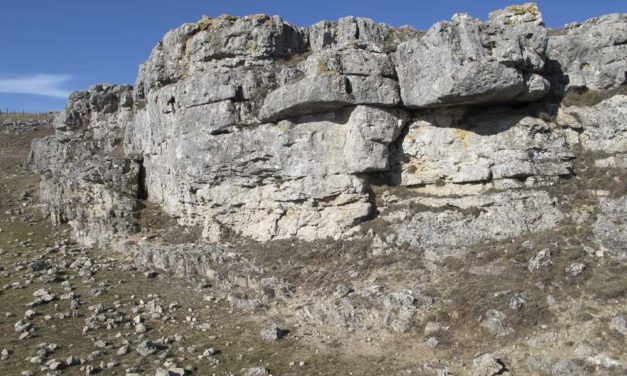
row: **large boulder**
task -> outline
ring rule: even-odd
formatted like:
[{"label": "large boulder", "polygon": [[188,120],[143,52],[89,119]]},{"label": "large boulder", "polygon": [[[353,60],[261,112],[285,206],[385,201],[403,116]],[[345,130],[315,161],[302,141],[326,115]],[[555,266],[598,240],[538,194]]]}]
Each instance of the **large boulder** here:
[{"label": "large boulder", "polygon": [[204,127],[191,127],[181,126],[172,130],[171,124],[164,119],[169,115],[152,119],[142,130],[153,141],[144,151],[144,164],[147,172],[146,185],[150,199],[162,203],[164,209],[187,225],[203,225],[208,238],[216,240],[225,229],[259,240],[292,237],[311,239],[328,237],[339,238],[344,230],[370,214],[372,208],[364,179],[358,174],[388,169],[389,144],[397,138],[405,122],[406,115],[401,111],[358,106],[330,113],[305,116],[272,124],[262,124],[252,129],[234,127],[224,133],[212,134]]},{"label": "large boulder", "polygon": [[487,24],[466,14],[456,14],[450,22],[438,22],[422,38],[415,38],[400,44],[394,57],[398,73],[402,99],[405,106],[418,108],[467,104],[503,103],[519,101],[530,101],[538,99],[548,92],[549,83],[535,72],[542,71],[548,35],[537,7],[533,3],[492,13]]},{"label": "large boulder", "polygon": [[570,24],[563,30],[555,31],[549,40],[547,52],[547,58],[551,63],[551,71],[561,77],[554,77],[555,88],[563,93],[572,88],[584,88],[592,90],[606,90],[616,88],[627,82],[627,14],[612,14],[591,19],[583,23]]},{"label": "large boulder", "polygon": [[235,65],[245,60],[255,59],[284,58],[303,51],[305,47],[304,35],[300,30],[285,23],[278,17],[269,17],[265,15],[254,15],[245,17],[221,16],[213,19],[206,17],[196,23],[185,24],[167,33],[153,50],[148,60],[141,66],[137,82],[137,96],[142,99],[150,90],[164,86],[203,71],[205,67],[213,62],[224,60]]},{"label": "large boulder", "polygon": [[562,130],[559,126],[508,108],[493,108],[478,112],[465,114],[463,110],[429,113],[414,118],[401,145],[402,158],[404,162],[401,167],[400,183],[405,186],[481,183],[500,188],[509,187],[521,187],[549,183],[562,176],[572,175],[572,160],[575,156]]}]

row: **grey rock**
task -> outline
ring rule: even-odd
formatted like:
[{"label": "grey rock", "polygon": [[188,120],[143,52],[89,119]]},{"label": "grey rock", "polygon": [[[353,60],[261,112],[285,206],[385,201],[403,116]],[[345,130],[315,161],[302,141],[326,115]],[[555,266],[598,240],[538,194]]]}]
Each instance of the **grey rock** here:
[{"label": "grey rock", "polygon": [[80,364],[80,359],[77,358],[73,356],[69,356],[65,361],[66,366],[69,367],[74,366]]},{"label": "grey rock", "polygon": [[155,373],[155,376],[184,376],[186,373],[184,369],[180,368],[170,368],[168,369],[158,368]]},{"label": "grey rock", "polygon": [[609,254],[615,257],[623,258],[627,257],[627,196],[623,196],[619,198],[605,198],[601,199],[597,219],[593,225],[593,233],[596,240]]},{"label": "grey rock", "polygon": [[33,326],[32,323],[28,322],[18,321],[18,322],[14,324],[14,326],[15,332],[19,333],[22,332],[26,332],[30,330]]},{"label": "grey rock", "polygon": [[140,355],[145,356],[151,355],[157,352],[158,348],[157,347],[153,342],[149,340],[145,340],[138,344],[136,350]]},{"label": "grey rock", "polygon": [[333,292],[335,296],[339,298],[343,298],[354,292],[353,288],[347,285],[343,284],[339,284],[335,287],[334,292]]},{"label": "grey rock", "polygon": [[65,368],[66,364],[62,362],[52,359],[46,363],[49,369],[54,371],[55,370],[60,370],[64,368]]},{"label": "grey rock", "polygon": [[408,209],[392,210],[382,218],[391,224],[391,231],[397,234],[396,243],[426,250],[428,257],[439,259],[460,253],[469,246],[491,239],[508,239],[527,233],[554,227],[562,220],[563,215],[545,191],[505,191],[500,193],[471,196],[435,198],[429,197],[413,200],[417,204],[426,206],[425,210],[416,212]]},{"label": "grey rock", "polygon": [[48,292],[47,290],[43,289],[39,289],[34,292],[33,295],[37,300],[38,301],[43,303],[47,303],[57,299],[56,294]]},{"label": "grey rock", "polygon": [[625,336],[627,336],[627,316],[623,315],[619,315],[612,320],[610,324],[610,327],[614,330],[620,333]]},{"label": "grey rock", "polygon": [[506,369],[504,364],[499,354],[490,353],[486,353],[477,357],[473,360],[473,367],[472,376],[492,376],[500,374]]},{"label": "grey rock", "polygon": [[514,294],[510,299],[510,308],[513,310],[517,311],[521,309],[526,304],[526,300],[524,299],[523,295],[519,294]]},{"label": "grey rock", "polygon": [[562,93],[571,88],[585,88],[593,90],[600,90],[616,88],[626,82],[627,62],[627,16],[623,14],[613,14],[591,19],[581,24],[577,23],[569,25],[558,35],[552,36],[549,40],[546,54],[548,59],[554,62],[564,76],[558,81]]},{"label": "grey rock", "polygon": [[401,30],[396,30],[384,24],[378,24],[368,19],[349,17],[345,17],[335,21],[322,21],[317,23],[306,30],[309,42],[310,49],[314,52],[319,52],[331,49],[339,49],[354,48],[354,46],[358,46],[370,51],[383,52],[389,49],[404,39],[418,34],[416,31],[408,28]]},{"label": "grey rock", "polygon": [[263,367],[253,367],[255,368],[250,368],[243,370],[242,371],[242,376],[269,376],[270,374],[269,370]]},{"label": "grey rock", "polygon": [[147,329],[145,325],[142,323],[140,323],[135,325],[135,332],[139,334],[146,333]]},{"label": "grey rock", "polygon": [[554,364],[551,371],[551,376],[577,376],[590,375],[589,370],[586,369],[580,362],[572,360],[563,360]]},{"label": "grey rock", "polygon": [[592,358],[586,359],[591,363],[595,364],[606,369],[617,370],[623,372],[627,371],[627,367],[624,362],[617,359],[611,357],[605,354],[596,354],[591,357]]},{"label": "grey rock", "polygon": [[463,192],[466,188],[458,185],[494,182],[495,185],[506,186],[511,183],[515,186],[544,185],[561,176],[572,175],[572,164],[570,160],[574,158],[574,154],[562,130],[557,126],[539,119],[522,114],[517,114],[509,108],[493,108],[468,116],[464,109],[449,109],[417,116],[410,125],[402,144],[402,150],[404,162],[401,166],[401,184],[406,186],[437,185],[446,184]]},{"label": "grey rock", "polygon": [[[179,138],[161,138],[154,129],[159,127],[159,120],[154,119],[144,125],[136,125],[136,132],[159,138],[154,144],[169,143],[172,147],[145,150],[144,164],[148,173],[146,181],[149,198],[162,203],[166,212],[178,216],[182,224],[203,226],[205,239],[218,242],[226,230],[257,240],[265,240],[295,237],[307,240],[329,237],[338,239],[345,230],[369,215],[372,209],[368,196],[366,184],[359,174],[388,169],[389,145],[400,133],[405,115],[398,111],[359,106],[327,114],[282,121],[277,124],[263,124],[251,130],[233,129],[231,133],[214,135],[208,134],[197,127]],[[200,150],[214,150],[209,155]]]},{"label": "grey rock", "polygon": [[547,268],[553,264],[551,260],[551,250],[547,249],[543,249],[535,254],[534,256],[529,259],[528,264],[528,270],[532,272]]},{"label": "grey rock", "polygon": [[287,331],[281,329],[275,324],[273,324],[268,327],[261,330],[261,338],[265,341],[272,342],[277,341],[283,338],[287,335]]},{"label": "grey rock", "polygon": [[133,119],[132,109],[119,106],[120,98],[130,93],[131,88],[127,86],[98,85],[85,92],[76,92],[71,95],[65,110],[54,120],[55,134],[34,142],[27,164],[32,169],[42,174],[44,178],[40,186],[40,197],[44,205],[44,211],[55,224],[68,223],[72,226],[74,237],[83,244],[90,246],[109,246],[112,240],[125,238],[136,231],[135,217],[139,166],[136,160],[120,157],[124,128]]},{"label": "grey rock", "polygon": [[432,348],[432,349],[437,347],[439,343],[439,340],[435,337],[429,337],[425,342],[425,344],[427,347]]},{"label": "grey rock", "polygon": [[141,67],[137,83],[139,91],[135,96],[141,99],[151,90],[175,82],[186,76],[190,76],[203,69],[205,63],[228,61],[241,61],[245,59],[262,59],[287,57],[305,50],[304,32],[285,23],[278,17],[269,17],[265,15],[253,15],[240,18],[229,16],[210,18],[206,17],[194,24],[186,24],[167,33],[151,54],[150,58]]},{"label": "grey rock", "polygon": [[590,345],[583,343],[579,343],[576,347],[574,351],[574,354],[578,356],[578,357],[585,358],[591,357],[597,354],[598,352],[593,349]]},{"label": "grey rock", "polygon": [[119,348],[118,349],[116,353],[117,355],[122,356],[128,354],[129,350],[129,346],[128,345],[124,345]]},{"label": "grey rock", "polygon": [[269,296],[280,298],[289,296],[293,288],[290,284],[279,278],[264,276],[258,265],[227,247],[215,244],[176,246],[146,246],[139,249],[135,258],[135,264],[142,267],[149,267],[166,271],[177,277],[195,276],[210,278],[215,288],[220,290],[227,294],[228,300],[235,305],[258,305],[257,299],[237,299],[237,294],[241,289],[229,278],[219,278],[218,270],[229,270],[235,281],[239,278],[244,278],[252,282],[251,286],[255,286],[254,292],[248,288],[243,295],[250,296],[251,294],[264,301]]},{"label": "grey rock", "polygon": [[425,326],[424,331],[424,335],[428,337],[440,331],[442,328],[440,323],[432,321],[429,321]]},{"label": "grey rock", "polygon": [[102,349],[106,347],[107,345],[106,341],[104,340],[99,340],[94,343],[95,347]]},{"label": "grey rock", "polygon": [[607,154],[620,153],[627,153],[627,96],[623,95],[615,95],[591,107],[579,106],[564,107],[556,119],[559,124],[583,131],[576,140],[587,151]]},{"label": "grey rock", "polygon": [[545,95],[548,85],[542,77],[523,74],[542,69],[548,36],[538,9],[533,3],[518,7],[512,7],[492,13],[490,19],[486,24],[465,14],[456,14],[450,22],[439,22],[430,29],[424,37],[414,39],[399,45],[395,58],[403,102],[407,107],[426,107],[468,104],[512,102],[518,100],[533,100]]},{"label": "grey rock", "polygon": [[207,357],[213,356],[219,353],[218,352],[216,349],[213,348],[209,348],[204,351],[203,350],[202,356]]},{"label": "grey rock", "polygon": [[315,300],[303,306],[298,312],[302,317],[317,324],[334,325],[353,325],[366,328],[387,328],[399,333],[409,332],[413,325],[413,320],[420,306],[419,295],[409,290],[403,290],[392,292],[386,292],[382,286],[375,285],[364,289],[339,300]]},{"label": "grey rock", "polygon": [[363,51],[350,51],[330,52],[310,55],[303,64],[302,70],[305,77],[297,81],[283,85],[267,95],[260,110],[259,118],[263,121],[276,120],[316,113],[334,111],[350,105],[361,105],[394,106],[400,103],[398,84],[394,79],[390,78],[393,74],[392,64],[386,55]]},{"label": "grey rock", "polygon": [[599,159],[595,161],[595,167],[602,168],[623,169],[627,169],[627,156],[610,156],[610,157]]},{"label": "grey rock", "polygon": [[503,313],[497,310],[492,309],[485,313],[480,325],[488,331],[492,335],[496,337],[501,337],[510,335],[514,333],[514,329],[506,324],[507,316]]},{"label": "grey rock", "polygon": [[572,263],[567,266],[565,270],[566,273],[573,277],[577,277],[578,276],[586,269],[586,265],[582,263]]},{"label": "grey rock", "polygon": [[[200,228],[204,239],[215,244],[233,235],[260,241],[295,239],[306,241],[363,237],[359,223],[372,220],[391,227],[388,235],[374,234],[388,253],[403,247],[422,249],[435,258],[462,252],[469,246],[492,240],[502,240],[555,227],[564,217],[556,200],[544,189],[574,175],[572,160],[580,153],[598,154],[600,166],[620,166],[627,149],[625,133],[627,98],[619,94],[591,106],[553,106],[568,88],[616,89],[625,81],[625,15],[610,15],[549,34],[534,3],[496,10],[485,23],[462,13],[437,24],[424,34],[408,27],[395,28],[351,16],[301,29],[269,15],[205,18],[168,32],[140,69],[135,87],[102,84],[71,95],[64,111],[54,120],[54,134],[33,143],[27,165],[42,175],[40,195],[43,210],[55,224],[69,223],[75,239],[84,246],[132,251],[135,262],[161,269],[213,278],[226,251],[220,247],[167,252],[136,245],[140,211],[147,199],[184,226]],[[625,253],[621,201],[603,200],[594,228],[595,241],[614,255]],[[336,322],[369,311],[344,292],[338,292],[334,303],[313,302],[308,316],[316,318],[325,312]],[[394,304],[392,316],[366,319],[402,332],[410,327],[415,307],[404,312]],[[413,199],[398,199],[395,205],[380,204],[381,190],[389,194],[396,186]],[[233,304],[254,307],[268,297],[260,293],[254,299],[231,293],[228,298]],[[287,284],[253,274],[275,293]],[[227,259],[229,263],[254,271],[252,262]],[[87,265],[78,274],[88,279],[94,271]],[[45,267],[37,261],[29,267],[39,274]],[[408,210],[404,204],[421,204],[421,211]],[[552,86],[559,96],[544,97]],[[382,293],[374,307],[385,306]],[[165,312],[150,311],[160,318]],[[519,102],[541,102],[522,106]]]}]

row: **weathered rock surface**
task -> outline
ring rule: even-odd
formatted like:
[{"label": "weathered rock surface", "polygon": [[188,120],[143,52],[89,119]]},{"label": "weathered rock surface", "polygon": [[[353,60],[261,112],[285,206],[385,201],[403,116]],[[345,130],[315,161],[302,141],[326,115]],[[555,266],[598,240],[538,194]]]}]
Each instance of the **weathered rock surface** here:
[{"label": "weathered rock surface", "polygon": [[[424,249],[428,256],[439,258],[449,255],[457,254],[468,247],[486,240],[499,240],[516,237],[528,233],[549,229],[557,225],[563,218],[563,214],[546,192],[540,191],[513,191],[494,194],[454,198],[424,198],[397,202],[394,206],[383,218],[391,227],[384,232],[390,239],[390,243],[395,246],[408,246],[414,249]],[[411,209],[417,205],[423,209],[418,211]]]},{"label": "weathered rock surface", "polygon": [[133,119],[132,108],[131,88],[127,86],[98,85],[85,92],[76,92],[70,97],[65,111],[60,114],[54,122],[55,134],[34,142],[27,164],[33,169],[43,175],[40,192],[44,210],[55,224],[68,223],[72,226],[75,238],[84,244],[97,247],[109,247],[113,238],[122,239],[136,231],[134,217],[138,207],[137,201],[140,164],[133,159],[123,157],[122,144],[125,126]]},{"label": "weathered rock surface", "polygon": [[403,102],[407,107],[425,107],[512,102],[539,99],[548,92],[549,82],[534,72],[540,72],[544,65],[548,34],[543,25],[542,17],[536,5],[531,3],[520,6],[514,6],[492,13],[488,22],[484,23],[465,14],[456,14],[450,22],[436,23],[421,39],[413,39],[399,45],[395,58]]},{"label": "weathered rock surface", "polygon": [[599,212],[593,228],[594,235],[600,246],[610,254],[623,258],[627,257],[627,195],[620,198],[603,198],[600,203]]},{"label": "weathered rock surface", "polygon": [[548,123],[539,118],[516,113],[510,109],[502,108],[495,108],[464,116],[463,110],[417,116],[409,126],[401,146],[402,160],[401,184],[405,186],[415,186],[452,183],[457,184],[482,183],[491,183],[498,188],[536,185],[552,181],[561,176],[569,176],[572,172],[572,166],[570,162],[575,156],[561,128],[554,124]]},{"label": "weathered rock surface", "polygon": [[473,360],[473,376],[492,376],[500,374],[507,369],[506,368],[499,354],[488,353],[482,355],[478,357]]},{"label": "weathered rock surface", "polygon": [[561,126],[573,128],[579,132],[579,138],[574,142],[580,142],[582,147],[587,151],[603,154],[623,154],[627,153],[627,96],[623,95],[616,95],[597,104],[591,107],[574,106],[566,107],[558,114],[557,121]]},{"label": "weathered rock surface", "polygon": [[[103,247],[124,245],[138,229],[138,213],[146,201],[159,206],[181,225],[199,227],[205,240],[216,243],[235,236],[261,241],[284,239],[375,239],[379,247],[421,249],[433,256],[461,253],[468,246],[491,240],[504,240],[556,227],[565,217],[565,205],[552,188],[577,176],[577,159],[593,157],[599,168],[616,169],[625,164],[626,97],[619,94],[625,79],[626,16],[611,15],[549,33],[535,4],[527,4],[493,12],[485,23],[462,13],[424,33],[406,27],[397,29],[368,20],[349,17],[300,29],[268,15],[209,18],[169,31],[141,67],[135,87],[102,85],[74,94],[55,124],[55,135],[34,144],[29,164],[44,176],[41,188],[44,209],[56,223],[70,222],[76,238],[85,245]],[[595,103],[560,103],[571,87],[603,92]],[[207,275],[203,262],[171,260],[162,268]],[[600,214],[596,237],[617,246],[615,241],[601,234],[614,231]],[[382,226],[390,232],[364,234],[365,222]]]},{"label": "weathered rock surface", "polygon": [[592,90],[604,90],[616,88],[624,84],[627,80],[627,14],[613,14],[591,19],[583,23],[573,23],[549,38],[547,53],[547,59],[551,60],[552,69],[561,70],[561,79],[554,83],[557,87],[553,88],[563,92],[571,88],[584,88]]},{"label": "weathered rock surface", "polygon": [[235,128],[232,132],[216,135],[180,130],[178,135],[163,137],[155,149],[148,148],[144,163],[147,172],[146,185],[150,199],[163,203],[165,210],[188,224],[204,226],[208,238],[218,240],[222,229],[234,229],[242,235],[260,240],[293,237],[311,239],[340,236],[342,231],[370,214],[372,209],[368,199],[367,185],[357,174],[387,169],[388,165],[388,146],[400,133],[405,116],[402,112],[362,106],[357,106],[337,112],[282,121],[276,124],[262,124],[250,130]]}]

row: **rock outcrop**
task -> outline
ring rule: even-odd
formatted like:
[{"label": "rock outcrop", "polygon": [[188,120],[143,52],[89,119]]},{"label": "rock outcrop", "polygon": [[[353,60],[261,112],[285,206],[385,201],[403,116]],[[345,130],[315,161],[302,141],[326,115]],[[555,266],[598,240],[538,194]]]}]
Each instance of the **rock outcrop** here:
[{"label": "rock outcrop", "polygon": [[555,69],[562,72],[562,81],[555,84],[555,89],[564,91],[573,88],[583,88],[591,90],[609,90],[624,85],[627,62],[627,14],[614,14],[591,19],[583,23],[572,23],[549,39],[547,51],[547,58],[555,65]]},{"label": "rock outcrop", "polygon": [[[294,238],[302,240],[363,238],[370,222],[380,222],[389,232],[375,237],[387,247],[415,247],[436,254],[454,254],[469,245],[492,239],[506,239],[555,227],[567,214],[551,188],[577,175],[576,161],[592,156],[601,168],[624,167],[627,96],[621,95],[627,76],[627,15],[604,16],[557,31],[548,30],[536,5],[527,4],[493,12],[486,23],[461,13],[448,22],[439,22],[425,33],[408,28],[393,28],[365,19],[349,17],[300,29],[268,15],[208,18],[168,32],[141,68],[135,87],[102,85],[72,95],[63,114],[56,120],[54,136],[34,143],[29,164],[44,176],[41,189],[45,210],[55,222],[70,222],[80,243],[101,247],[124,244],[138,228],[137,218],[143,201],[155,202],[182,225],[200,227],[205,240],[216,243],[232,234],[259,241]],[[612,225],[600,217],[595,232],[600,237]],[[591,94],[597,95],[591,104],[583,99]]]},{"label": "rock outcrop", "polygon": [[404,106],[419,108],[468,104],[481,104],[536,100],[544,96],[549,89],[549,82],[538,74],[544,67],[548,35],[537,7],[533,4],[527,4],[518,8],[514,7],[492,13],[488,22],[484,23],[465,14],[456,14],[450,22],[438,22],[421,38],[414,38],[399,45],[395,58]]},{"label": "rock outcrop", "polygon": [[39,190],[44,210],[55,224],[70,223],[74,237],[81,243],[89,246],[100,247],[114,246],[113,242],[125,242],[130,235],[137,231],[136,213],[139,208],[138,200],[141,165],[137,160],[124,156],[122,145],[126,126],[133,119],[132,90],[130,86],[97,85],[84,92],[76,92],[71,95],[66,108],[54,122],[55,133],[51,136],[34,142],[27,164],[44,177]]},{"label": "rock outcrop", "polygon": [[620,198],[603,198],[600,203],[599,213],[593,228],[594,235],[603,252],[607,252],[611,255],[622,258],[627,258],[627,195]]}]

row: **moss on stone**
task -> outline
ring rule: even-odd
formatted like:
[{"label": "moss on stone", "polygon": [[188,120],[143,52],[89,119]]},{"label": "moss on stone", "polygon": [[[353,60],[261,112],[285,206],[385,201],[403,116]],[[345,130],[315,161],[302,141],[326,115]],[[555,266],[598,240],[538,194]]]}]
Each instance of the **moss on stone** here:
[{"label": "moss on stone", "polygon": [[529,4],[517,5],[513,5],[506,8],[507,12],[511,13],[515,15],[522,15],[528,13],[538,16],[539,14],[539,10],[536,4],[534,3],[527,3]]}]

